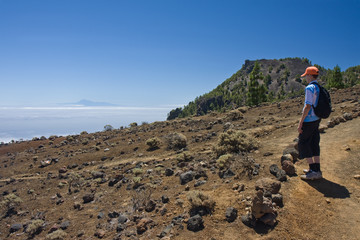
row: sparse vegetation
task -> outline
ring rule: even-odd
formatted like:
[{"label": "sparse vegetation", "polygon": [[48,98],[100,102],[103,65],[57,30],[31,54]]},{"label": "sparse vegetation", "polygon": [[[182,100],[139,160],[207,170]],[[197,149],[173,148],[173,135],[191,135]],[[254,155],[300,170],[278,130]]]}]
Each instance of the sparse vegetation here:
[{"label": "sparse vegetation", "polygon": [[190,209],[190,215],[194,215],[192,214],[191,213],[193,212],[197,213],[198,212],[203,213],[202,215],[206,214],[210,214],[214,211],[216,203],[214,200],[209,197],[210,196],[206,194],[201,191],[190,191],[187,196],[187,198],[190,204],[191,209]]},{"label": "sparse vegetation", "polygon": [[229,167],[231,163],[234,159],[233,155],[231,154],[224,154],[226,155],[222,155],[217,159],[216,164],[217,162],[217,167],[221,169]]},{"label": "sparse vegetation", "polygon": [[257,168],[256,168],[254,159],[246,154],[242,155],[239,155],[235,160],[231,162],[231,168],[237,173],[237,177],[240,178],[244,177],[242,176],[246,176],[250,179],[252,179],[253,175],[257,174],[256,173]]},{"label": "sparse vegetation", "polygon": [[144,172],[144,170],[140,168],[136,168],[132,169],[133,174],[136,176],[142,175]]},{"label": "sparse vegetation", "polygon": [[61,240],[66,239],[67,235],[67,233],[60,229],[57,230],[51,233],[46,236],[46,240]]},{"label": "sparse vegetation", "polygon": [[131,199],[133,210],[136,211],[145,207],[146,205],[150,200],[152,195],[153,189],[149,187],[148,187],[144,189],[142,188],[140,188],[133,192],[132,195]]},{"label": "sparse vegetation", "polygon": [[110,125],[105,125],[104,127],[104,131],[111,131],[115,129]]},{"label": "sparse vegetation", "polygon": [[135,122],[129,124],[130,128],[133,128],[138,126],[139,125]]},{"label": "sparse vegetation", "polygon": [[77,192],[78,191],[80,190],[83,185],[84,187],[85,182],[84,178],[82,178],[79,174],[74,172],[75,173],[70,173],[70,175],[68,177],[68,191],[70,194],[73,190],[74,188]]},{"label": "sparse vegetation", "polygon": [[38,234],[43,230],[44,225],[44,221],[40,219],[35,219],[37,220],[33,220],[27,227],[25,232],[27,233],[29,237],[33,237]]},{"label": "sparse vegetation", "polygon": [[186,148],[187,144],[187,137],[180,133],[175,132],[171,134],[170,134],[166,137],[168,148],[168,149],[179,150],[185,148]]},{"label": "sparse vegetation", "polygon": [[[328,228],[317,228],[312,213],[327,218],[329,205],[334,204],[333,197],[347,198],[347,203],[354,203],[358,200],[342,186],[360,179],[355,168],[347,167],[347,177],[337,178],[335,195],[319,206],[309,205],[306,213],[294,203],[303,201],[302,196],[290,193],[299,190],[307,192],[314,190],[310,184],[298,184],[297,177],[280,172],[285,158],[280,156],[286,145],[292,148],[286,159],[294,162],[297,154],[292,139],[296,132],[296,122],[303,106],[303,94],[301,98],[291,99],[275,104],[262,104],[258,107],[239,107],[235,104],[225,113],[213,112],[205,116],[196,116],[170,121],[157,122],[123,130],[101,131],[84,135],[60,136],[54,139],[18,142],[0,147],[1,187],[1,210],[0,239],[7,239],[92,239],[143,238],[147,239],[186,238],[224,238],[224,232],[217,229],[227,229],[226,235],[230,238],[241,236],[251,239],[266,237],[302,239],[304,229],[298,229],[290,212],[295,214],[299,221],[311,221],[305,226],[308,238],[316,238],[319,232],[321,236],[341,238],[342,234],[327,233]],[[345,149],[348,166],[356,166],[358,149],[353,141],[358,135],[360,85],[352,88],[331,91],[334,111],[329,123],[325,134],[339,136],[340,142],[329,137],[323,139],[324,150],[333,154],[327,169],[334,171],[343,158]],[[329,219],[329,227],[344,224],[343,230],[353,233],[359,229],[345,218],[351,215],[357,205],[338,202],[343,215]],[[184,148],[168,151],[167,136],[179,133],[188,139]],[[282,182],[281,192],[274,193],[257,184],[258,180],[269,177],[275,181],[275,177]],[[254,218],[253,204],[258,191],[262,192],[259,203],[277,210]],[[246,96],[243,88],[248,78],[242,73],[242,77],[222,88],[227,91],[231,88]],[[12,194],[23,199],[8,211],[3,203],[6,197]],[[291,82],[291,86],[284,83],[285,96],[296,95],[298,82]],[[275,64],[271,75],[275,81],[270,85],[272,98],[277,98],[275,70],[280,64]],[[250,226],[254,223],[261,233],[251,230],[241,223],[248,212]],[[287,227],[264,225],[272,217],[278,217],[278,222],[287,223]],[[204,227],[193,233],[186,230],[188,224],[203,223]],[[144,232],[137,232],[137,224],[153,221],[153,225],[144,226]],[[295,169],[307,165],[306,160],[299,160]],[[309,195],[309,199],[313,202],[319,201],[318,194]],[[273,176],[272,165],[278,165],[279,174]],[[161,141],[161,148],[155,151],[145,151],[157,145]],[[87,146],[81,143],[85,137],[89,140]],[[257,140],[262,143],[259,151],[253,151],[259,146]],[[146,140],[158,138],[149,145]],[[249,139],[255,140],[255,146],[251,146]],[[289,82],[296,76],[291,72]],[[232,223],[228,222],[229,217],[236,220]],[[250,61],[248,71],[254,66]],[[283,60],[284,64],[288,67],[288,60]],[[196,216],[209,214],[213,214],[205,217]],[[264,71],[269,66],[264,63]],[[44,166],[44,161],[52,163]],[[346,131],[350,126],[352,131]],[[41,219],[39,223],[33,221]]]},{"label": "sparse vegetation", "polygon": [[0,206],[2,210],[3,214],[5,214],[5,217],[16,213],[16,209],[23,201],[21,198],[16,195],[12,193],[3,197],[3,199],[0,203]]},{"label": "sparse vegetation", "polygon": [[213,150],[218,157],[227,153],[231,153],[248,152],[256,149],[260,146],[258,142],[255,138],[251,137],[243,132],[242,131],[228,130],[227,132],[223,133],[219,136],[217,144],[213,147]]},{"label": "sparse vegetation", "polygon": [[148,148],[147,150],[149,151],[153,151],[159,149],[161,144],[161,140],[157,137],[152,137],[154,138],[151,138],[146,141],[146,146],[147,144]]},{"label": "sparse vegetation", "polygon": [[189,161],[193,160],[194,157],[187,151],[184,152],[180,153],[176,156],[177,163],[178,162],[191,162]]}]

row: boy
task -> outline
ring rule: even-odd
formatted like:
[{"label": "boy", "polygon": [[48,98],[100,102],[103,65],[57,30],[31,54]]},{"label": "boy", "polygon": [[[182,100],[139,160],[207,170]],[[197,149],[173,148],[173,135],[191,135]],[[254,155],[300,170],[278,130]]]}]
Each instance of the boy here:
[{"label": "boy", "polygon": [[315,82],[319,75],[319,71],[316,67],[312,66],[307,68],[305,72],[301,77],[305,77],[308,84],[305,90],[305,102],[300,121],[298,126],[299,138],[299,142],[298,144],[300,159],[306,158],[309,165],[309,169],[304,170],[305,175],[301,175],[301,179],[306,180],[313,180],[322,178],[322,173],[320,169],[320,147],[319,145],[320,141],[319,124],[321,119],[315,115],[314,110],[312,106],[317,106],[318,99],[319,93],[319,89],[316,85],[311,83]]}]

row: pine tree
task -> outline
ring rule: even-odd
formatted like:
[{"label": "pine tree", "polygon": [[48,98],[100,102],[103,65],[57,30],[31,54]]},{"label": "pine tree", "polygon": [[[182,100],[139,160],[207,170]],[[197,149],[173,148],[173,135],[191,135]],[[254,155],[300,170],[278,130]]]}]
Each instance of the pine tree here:
[{"label": "pine tree", "polygon": [[249,87],[247,95],[247,104],[250,106],[258,105],[261,101],[260,93],[260,89],[258,80],[259,80],[263,79],[263,75],[260,71],[260,66],[257,60],[255,63],[255,65],[251,73],[250,74],[250,78]]},{"label": "pine tree", "polygon": [[333,70],[331,76],[330,74],[330,78],[328,80],[328,85],[331,89],[333,87],[339,89],[344,88],[343,78],[340,67],[337,65],[336,65]]},{"label": "pine tree", "polygon": [[260,102],[266,102],[267,100],[267,92],[268,90],[265,84],[262,84],[259,88],[259,98]]}]

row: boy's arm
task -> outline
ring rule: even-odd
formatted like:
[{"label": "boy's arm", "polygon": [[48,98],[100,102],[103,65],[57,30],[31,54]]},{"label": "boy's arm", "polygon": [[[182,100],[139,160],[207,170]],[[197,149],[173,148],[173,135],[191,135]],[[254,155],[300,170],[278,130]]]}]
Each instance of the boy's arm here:
[{"label": "boy's arm", "polygon": [[302,132],[302,129],[303,123],[311,108],[311,105],[310,104],[306,104],[303,110],[303,111],[298,127],[298,131],[301,135]]}]

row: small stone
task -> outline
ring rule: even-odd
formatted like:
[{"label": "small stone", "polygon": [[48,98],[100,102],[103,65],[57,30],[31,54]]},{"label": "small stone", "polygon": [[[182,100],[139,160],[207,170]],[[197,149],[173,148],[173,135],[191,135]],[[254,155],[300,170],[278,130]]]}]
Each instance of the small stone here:
[{"label": "small stone", "polygon": [[168,234],[169,234],[173,226],[171,223],[170,225],[166,226],[162,232],[158,235],[159,238],[163,238]]},{"label": "small stone", "polygon": [[327,197],[326,201],[329,205],[331,202],[332,201],[328,198]]},{"label": "small stone", "polygon": [[98,178],[104,178],[105,177],[105,173],[103,172],[97,171],[95,171],[91,173],[93,178],[95,179]]},{"label": "small stone", "polygon": [[282,207],[284,206],[283,201],[283,196],[280,194],[272,194],[272,200],[277,206]]},{"label": "small stone", "polygon": [[148,229],[148,225],[153,222],[153,220],[149,218],[142,218],[137,224],[136,226],[137,230],[138,233],[141,234],[147,230]]},{"label": "small stone", "polygon": [[319,132],[321,133],[325,133],[325,130],[329,129],[328,128],[328,126],[323,124],[320,124],[319,128]]},{"label": "small stone", "polygon": [[61,223],[60,228],[63,230],[67,229],[70,225],[70,221],[65,221]]},{"label": "small stone", "polygon": [[49,233],[51,233],[57,231],[60,227],[58,224],[55,224],[50,228]]},{"label": "small stone", "polygon": [[200,215],[196,215],[190,218],[189,219],[187,223],[187,229],[191,231],[196,232],[202,230],[204,228],[203,221],[202,217]]},{"label": "small stone", "polygon": [[230,169],[225,170],[227,171],[220,171],[219,173],[219,177],[222,178],[230,178],[236,175],[235,174],[231,169]]},{"label": "small stone", "polygon": [[360,174],[358,174],[354,176],[355,179],[360,180]]},{"label": "small stone", "polygon": [[194,187],[197,187],[202,185],[206,183],[206,181],[204,180],[199,180],[195,182]]},{"label": "small stone", "polygon": [[268,213],[264,215],[260,218],[260,221],[264,222],[263,223],[272,227],[276,224],[276,215],[273,213]]},{"label": "small stone", "polygon": [[351,151],[351,149],[348,145],[344,145],[343,148],[345,151]]},{"label": "small stone", "polygon": [[187,171],[189,172],[186,172],[180,175],[180,181],[181,185],[184,185],[189,182],[193,180],[193,172],[191,171]]},{"label": "small stone", "polygon": [[105,214],[102,212],[98,213],[98,214],[97,218],[100,219],[104,218]]},{"label": "small stone", "polygon": [[296,171],[295,167],[292,161],[290,161],[286,160],[282,162],[282,168],[286,173],[287,175],[291,176],[295,175]]},{"label": "small stone", "polygon": [[126,225],[121,223],[118,223],[117,228],[116,226],[116,231],[119,232],[120,232],[126,229]]},{"label": "small stone", "polygon": [[352,120],[353,116],[352,118],[352,114],[348,113],[344,113],[343,116],[346,120]]},{"label": "small stone", "polygon": [[232,222],[236,220],[238,211],[236,211],[238,210],[232,207],[228,207],[230,208],[227,208],[225,215],[226,219],[228,222]]},{"label": "small stone", "polygon": [[118,218],[118,223],[122,223],[122,224],[127,222],[128,218],[124,215],[120,214],[120,216]]},{"label": "small stone", "polygon": [[67,172],[67,168],[65,167],[63,167],[59,169],[58,172],[61,173],[66,173]]},{"label": "small stone", "polygon": [[287,156],[287,154],[290,154],[292,158],[291,160],[294,162],[296,162],[297,161],[299,157],[299,153],[297,149],[296,150],[297,144],[296,144],[292,146],[287,148],[283,151],[283,156]]},{"label": "small stone", "polygon": [[95,232],[94,236],[99,237],[97,238],[101,238],[105,237],[106,233],[104,230],[100,229],[99,229]]},{"label": "small stone", "polygon": [[156,205],[156,204],[153,200],[149,200],[146,205],[145,207],[145,211],[150,212],[151,212],[155,209]]},{"label": "small stone", "polygon": [[22,230],[23,225],[19,223],[14,223],[16,224],[12,224],[9,231],[11,232],[9,233],[12,233],[20,230],[21,228]]},{"label": "small stone", "polygon": [[83,237],[81,236],[85,235],[85,231],[81,230],[77,232],[77,237]]},{"label": "small stone", "polygon": [[266,157],[268,156],[272,156],[274,154],[271,152],[267,152],[262,155]]},{"label": "small stone", "polygon": [[115,211],[111,212],[109,212],[108,215],[109,218],[116,218],[120,216],[120,213],[119,213]]},{"label": "small stone", "polygon": [[278,171],[279,171],[279,167],[275,164],[272,164],[269,169],[271,174],[273,174],[275,177]]},{"label": "small stone", "polygon": [[244,224],[249,227],[254,227],[256,223],[256,219],[251,215],[253,214],[248,213],[248,214],[241,216],[241,220],[243,223]]},{"label": "small stone", "polygon": [[164,204],[169,202],[169,197],[168,197],[165,195],[163,195],[162,198],[162,203],[164,203]]},{"label": "small stone", "polygon": [[281,163],[284,161],[291,161],[292,163],[293,159],[293,158],[291,154],[286,154],[282,156],[281,159]]},{"label": "small stone", "polygon": [[281,187],[281,183],[270,178],[264,178],[257,180],[255,184],[255,189],[258,190],[260,189],[265,191],[269,191],[273,194],[274,194],[278,193]]},{"label": "small stone", "polygon": [[94,198],[94,194],[87,194],[83,196],[83,201],[84,203],[88,203],[94,200],[95,196]]},{"label": "small stone", "polygon": [[83,207],[79,202],[75,202],[74,205],[74,209],[81,210],[83,209]]},{"label": "small stone", "polygon": [[168,168],[166,169],[165,170],[165,176],[171,176],[175,173],[174,172],[172,169]]}]

